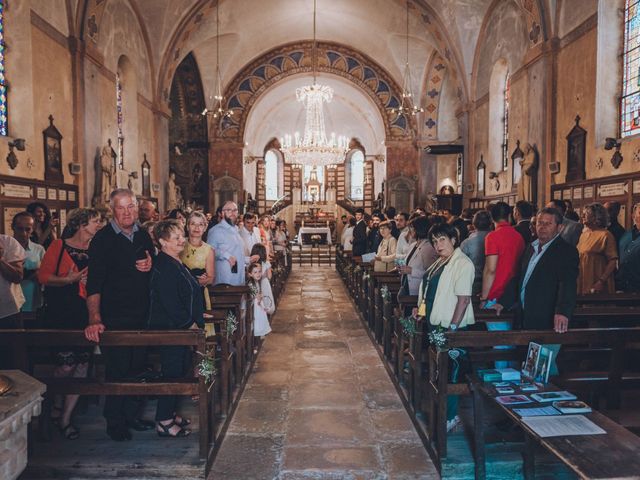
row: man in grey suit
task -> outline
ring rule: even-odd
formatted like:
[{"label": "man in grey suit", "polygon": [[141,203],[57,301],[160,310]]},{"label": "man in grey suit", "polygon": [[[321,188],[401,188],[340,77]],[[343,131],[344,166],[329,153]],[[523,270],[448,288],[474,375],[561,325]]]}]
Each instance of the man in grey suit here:
[{"label": "man in grey suit", "polygon": [[582,232],[583,226],[581,223],[572,220],[565,217],[566,211],[566,204],[561,200],[552,200],[545,206],[548,208],[554,208],[560,211],[563,217],[562,230],[560,234],[561,238],[574,247],[577,245]]}]

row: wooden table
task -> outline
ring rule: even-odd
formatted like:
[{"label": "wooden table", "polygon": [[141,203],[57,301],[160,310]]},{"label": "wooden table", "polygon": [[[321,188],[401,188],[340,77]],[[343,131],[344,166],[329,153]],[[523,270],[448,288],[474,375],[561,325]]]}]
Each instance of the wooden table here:
[{"label": "wooden table", "polygon": [[[541,438],[523,422],[520,416],[513,412],[513,408],[522,408],[548,406],[552,402],[505,406],[494,400],[498,395],[492,384],[483,382],[475,374],[467,376],[473,393],[474,414],[475,479],[482,479],[486,477],[484,430],[484,407],[488,401],[498,405],[505,414],[524,431],[525,437],[523,474],[526,479],[535,479],[535,444],[540,444],[559,459],[581,478],[590,479],[621,479],[640,478],[640,438],[625,428],[596,411],[583,415],[608,433],[596,435],[550,437]],[[521,392],[516,385],[514,394],[529,395],[536,392]],[[554,386],[548,384],[547,388],[538,391],[548,391],[559,390]]]}]

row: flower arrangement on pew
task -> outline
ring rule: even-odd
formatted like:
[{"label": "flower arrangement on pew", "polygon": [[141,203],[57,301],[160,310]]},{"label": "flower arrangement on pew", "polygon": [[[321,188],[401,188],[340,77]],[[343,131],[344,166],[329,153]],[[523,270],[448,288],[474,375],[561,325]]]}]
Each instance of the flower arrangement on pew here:
[{"label": "flower arrangement on pew", "polygon": [[414,337],[417,332],[416,320],[412,315],[400,318],[400,323],[403,329],[403,335],[410,337]]},{"label": "flower arrangement on pew", "polygon": [[229,310],[227,314],[225,319],[226,321],[226,337],[227,339],[231,337],[235,332],[236,331],[238,326],[238,322],[236,317],[233,311]]},{"label": "flower arrangement on pew", "polygon": [[217,370],[215,364],[216,361],[213,348],[207,348],[205,353],[197,351],[196,353],[200,355],[201,359],[197,366],[197,371],[198,375],[204,378],[206,384],[208,384],[208,391],[210,391],[215,381],[217,374]]},{"label": "flower arrangement on pew", "polygon": [[358,264],[353,270],[353,272],[357,274],[361,272],[362,270],[362,269]]},{"label": "flower arrangement on pew", "polygon": [[438,326],[428,334],[428,339],[429,343],[435,347],[438,351],[442,351],[447,349],[447,340],[445,335],[446,329],[440,326]]},{"label": "flower arrangement on pew", "polygon": [[389,289],[387,285],[383,285],[380,289],[380,293],[383,299],[384,300],[388,301],[391,299],[391,295]]}]

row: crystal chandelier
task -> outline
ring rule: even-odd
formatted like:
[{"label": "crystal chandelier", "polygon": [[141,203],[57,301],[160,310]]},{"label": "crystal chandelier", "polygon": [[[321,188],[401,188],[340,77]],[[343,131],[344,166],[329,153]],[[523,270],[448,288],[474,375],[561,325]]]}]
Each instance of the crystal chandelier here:
[{"label": "crystal chandelier", "polygon": [[210,101],[213,100],[211,108],[205,107],[201,114],[204,116],[210,116],[221,121],[224,117],[231,117],[234,112],[230,109],[225,109],[223,105],[222,84],[220,70],[220,59],[219,24],[219,3],[216,9],[216,72],[215,74],[216,78],[215,93],[213,97],[209,97]]},{"label": "crystal chandelier", "polygon": [[345,155],[348,149],[349,142],[346,136],[337,136],[333,133],[327,138],[324,119],[323,102],[330,103],[333,97],[333,89],[329,86],[317,84],[316,79],[317,56],[316,35],[316,0],[314,0],[313,23],[313,45],[312,50],[313,84],[296,89],[296,95],[297,101],[303,103],[306,111],[304,132],[302,136],[297,132],[292,136],[288,134],[281,139],[281,147],[286,163],[297,165],[326,166],[330,167],[344,162]]},{"label": "crystal chandelier", "polygon": [[425,111],[423,108],[413,104],[413,100],[410,64],[409,63],[409,1],[407,0],[406,13],[406,32],[405,34],[406,46],[405,67],[403,75],[403,84],[401,96],[401,102],[399,106],[390,109],[390,112],[399,116],[407,114],[414,116]]}]

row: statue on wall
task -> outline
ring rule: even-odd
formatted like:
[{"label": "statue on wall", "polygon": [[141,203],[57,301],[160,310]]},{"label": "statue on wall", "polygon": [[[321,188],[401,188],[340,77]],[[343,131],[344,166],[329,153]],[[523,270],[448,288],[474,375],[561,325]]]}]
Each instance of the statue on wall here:
[{"label": "statue on wall", "polygon": [[524,200],[536,206],[537,198],[537,186],[538,164],[538,155],[535,149],[531,144],[526,144],[524,152],[524,158],[520,159],[521,171],[521,175],[517,187],[517,196],[518,200]]},{"label": "statue on wall", "polygon": [[107,145],[102,148],[100,158],[101,175],[100,192],[100,203],[105,205],[109,203],[110,194],[116,187],[116,169],[114,161],[114,152],[111,146],[111,140],[109,139]]},{"label": "statue on wall", "polygon": [[170,171],[169,175],[169,179],[167,185],[167,192],[166,190],[167,197],[166,206],[167,210],[172,210],[178,208],[178,188],[175,181],[176,175],[175,171]]}]

